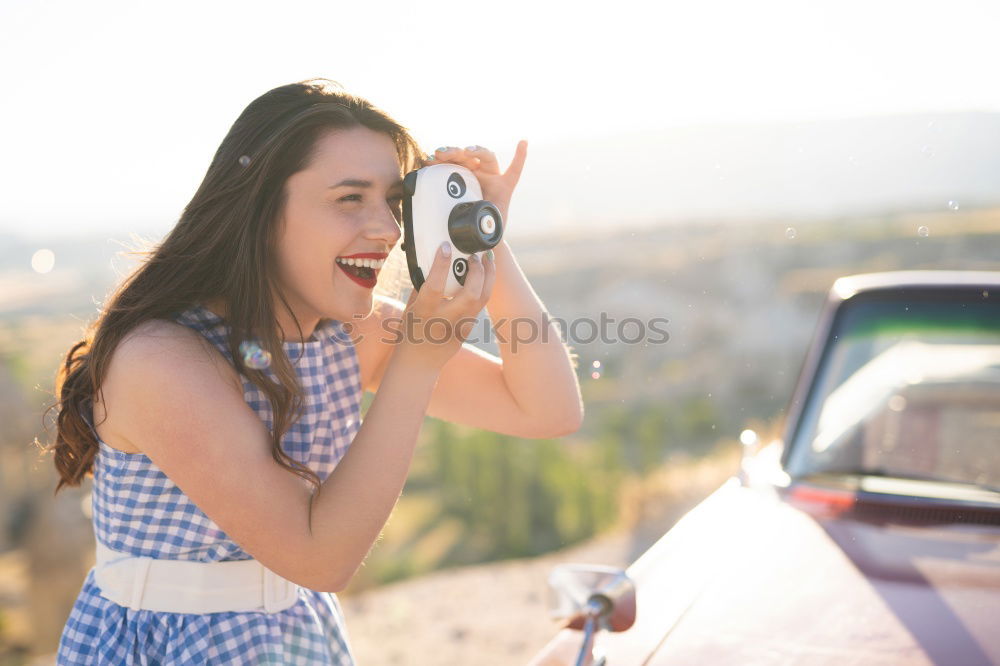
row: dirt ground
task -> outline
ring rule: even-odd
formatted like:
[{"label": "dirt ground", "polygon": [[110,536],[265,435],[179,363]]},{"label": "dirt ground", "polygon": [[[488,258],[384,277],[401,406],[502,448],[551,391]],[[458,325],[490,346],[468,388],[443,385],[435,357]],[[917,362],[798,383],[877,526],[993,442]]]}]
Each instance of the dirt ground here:
[{"label": "dirt ground", "polygon": [[654,543],[670,526],[722,483],[726,476],[715,467],[689,485],[683,497],[673,497],[671,502],[649,502],[633,528],[618,530],[565,549],[534,558],[449,569],[349,596],[341,596],[349,638],[359,666],[389,666],[474,664],[478,666],[525,664],[558,633],[558,624],[548,616],[548,575],[554,565],[565,563],[596,564],[626,567]]}]

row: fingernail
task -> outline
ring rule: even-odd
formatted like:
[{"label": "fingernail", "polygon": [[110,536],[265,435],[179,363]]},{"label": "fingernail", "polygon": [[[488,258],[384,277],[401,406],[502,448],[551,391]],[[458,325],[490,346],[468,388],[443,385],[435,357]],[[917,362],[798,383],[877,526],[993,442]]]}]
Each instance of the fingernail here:
[{"label": "fingernail", "polygon": [[433,161],[435,158],[436,157],[433,154],[425,156],[425,161]]},{"label": "fingernail", "polygon": [[486,254],[491,262],[494,261],[494,253],[492,249],[489,249]]},{"label": "fingernail", "polygon": [[480,258],[479,254],[475,253],[473,253],[470,257],[470,261],[472,261],[476,263],[480,263]]},{"label": "fingernail", "polygon": [[446,241],[441,244],[441,249],[442,253],[446,256],[450,256],[451,252],[451,247],[450,242]]},{"label": "fingernail", "polygon": [[438,147],[436,150],[436,152],[447,152],[448,148],[449,147]]},{"label": "fingernail", "polygon": [[475,151],[479,149],[479,146],[477,145],[466,146],[466,150],[471,151]]}]

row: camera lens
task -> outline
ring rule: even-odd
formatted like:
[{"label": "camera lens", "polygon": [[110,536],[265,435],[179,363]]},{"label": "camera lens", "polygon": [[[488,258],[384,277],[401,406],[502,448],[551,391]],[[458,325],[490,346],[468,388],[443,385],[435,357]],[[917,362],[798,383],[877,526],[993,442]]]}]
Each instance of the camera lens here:
[{"label": "camera lens", "polygon": [[497,245],[502,237],[502,220],[499,210],[489,201],[476,201],[459,203],[452,209],[448,222],[449,235],[453,244],[462,252],[471,253],[487,250]]},{"label": "camera lens", "polygon": [[487,213],[480,218],[479,225],[481,231],[488,236],[494,232],[496,224],[495,218],[491,214]]}]

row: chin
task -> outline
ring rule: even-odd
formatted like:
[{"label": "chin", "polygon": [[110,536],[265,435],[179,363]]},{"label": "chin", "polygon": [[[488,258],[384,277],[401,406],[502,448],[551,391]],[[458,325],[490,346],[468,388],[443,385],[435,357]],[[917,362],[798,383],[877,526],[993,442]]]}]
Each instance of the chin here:
[{"label": "chin", "polygon": [[324,307],[318,309],[321,317],[343,321],[350,321],[367,317],[373,310],[375,290],[363,288],[343,276],[337,276],[343,280],[335,280],[332,286],[332,293],[324,294],[325,299],[318,300]]},{"label": "chin", "polygon": [[324,310],[321,316],[325,318],[346,322],[363,318],[368,316],[372,312],[373,306],[373,298],[370,291],[367,297],[363,295],[352,299],[347,303],[342,297],[339,302]]}]

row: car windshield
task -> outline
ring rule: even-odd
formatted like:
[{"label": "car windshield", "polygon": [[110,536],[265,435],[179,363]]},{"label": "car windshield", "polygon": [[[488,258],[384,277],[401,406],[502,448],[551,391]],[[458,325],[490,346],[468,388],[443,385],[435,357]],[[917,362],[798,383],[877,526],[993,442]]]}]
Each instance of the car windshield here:
[{"label": "car windshield", "polygon": [[841,307],[791,447],[787,468],[792,477],[823,473],[848,473],[936,480],[1000,488],[1000,359],[1000,294],[963,291],[945,296],[939,292],[855,297]]}]

